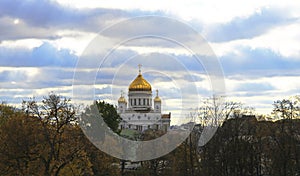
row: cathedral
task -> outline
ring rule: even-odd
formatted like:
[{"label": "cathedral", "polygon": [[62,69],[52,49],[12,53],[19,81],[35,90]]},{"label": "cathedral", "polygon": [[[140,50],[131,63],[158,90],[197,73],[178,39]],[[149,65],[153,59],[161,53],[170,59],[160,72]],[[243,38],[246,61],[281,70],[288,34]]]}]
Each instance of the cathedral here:
[{"label": "cathedral", "polygon": [[121,96],[118,100],[118,112],[122,120],[118,127],[121,129],[131,129],[136,130],[141,132],[148,129],[156,129],[166,131],[170,128],[170,123],[171,113],[167,114],[162,114],[161,108],[162,102],[158,94],[158,90],[156,90],[156,95],[153,100],[152,93],[152,88],[149,82],[143,78],[141,71],[141,65],[139,65],[139,72],[136,78],[130,83],[128,90],[128,102],[126,99],[123,92],[121,92]]}]

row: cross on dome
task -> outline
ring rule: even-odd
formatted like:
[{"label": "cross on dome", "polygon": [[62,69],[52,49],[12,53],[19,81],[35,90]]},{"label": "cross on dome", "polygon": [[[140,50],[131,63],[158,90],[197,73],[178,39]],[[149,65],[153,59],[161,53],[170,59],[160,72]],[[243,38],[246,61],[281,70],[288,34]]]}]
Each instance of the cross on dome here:
[{"label": "cross on dome", "polygon": [[119,103],[126,103],[126,99],[125,99],[123,90],[121,90],[121,95],[119,99],[118,100]]},{"label": "cross on dome", "polygon": [[141,69],[142,65],[140,64],[138,64],[139,70],[139,74],[141,74]]},{"label": "cross on dome", "polygon": [[133,80],[129,87],[129,91],[151,91],[152,89],[150,83],[144,79],[141,73],[141,66],[143,65],[139,64],[138,65],[139,69],[139,73],[135,80]]},{"label": "cross on dome", "polygon": [[158,95],[158,89],[156,89],[156,97],[154,99],[155,102],[161,102],[161,100]]}]

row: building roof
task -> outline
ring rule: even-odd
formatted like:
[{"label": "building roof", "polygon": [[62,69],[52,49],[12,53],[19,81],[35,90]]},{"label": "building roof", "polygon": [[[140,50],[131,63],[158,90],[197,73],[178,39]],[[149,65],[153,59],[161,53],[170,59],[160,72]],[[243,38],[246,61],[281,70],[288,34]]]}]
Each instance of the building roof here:
[{"label": "building roof", "polygon": [[161,100],[159,96],[158,95],[158,90],[156,90],[156,97],[154,98],[154,102],[161,102]]},{"label": "building roof", "polygon": [[157,95],[154,99],[155,102],[161,102],[161,100]]},{"label": "building roof", "polygon": [[119,103],[126,103],[126,100],[122,95],[118,100]]},{"label": "building roof", "polygon": [[135,78],[137,79],[133,80],[129,87],[129,91],[151,91],[152,89],[152,88],[149,82],[144,79],[141,73],[139,73],[139,75]]},{"label": "building roof", "polygon": [[171,113],[167,114],[162,114],[162,118],[164,119],[169,118],[170,120],[171,116]]}]

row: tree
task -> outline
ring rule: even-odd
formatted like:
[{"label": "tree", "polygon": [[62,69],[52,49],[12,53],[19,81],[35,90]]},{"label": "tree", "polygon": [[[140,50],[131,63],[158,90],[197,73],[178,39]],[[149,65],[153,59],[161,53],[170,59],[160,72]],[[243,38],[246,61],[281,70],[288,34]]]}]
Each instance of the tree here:
[{"label": "tree", "polygon": [[0,104],[0,126],[5,123],[8,119],[15,115],[19,113],[14,107],[8,105],[3,102],[1,103]]},{"label": "tree", "polygon": [[96,105],[98,109],[100,114],[102,117],[104,121],[110,129],[116,133],[120,133],[120,130],[118,129],[120,121],[121,121],[120,115],[117,113],[116,108],[112,105],[103,101],[95,101],[95,105]]},{"label": "tree", "polygon": [[226,120],[238,112],[240,114],[251,108],[243,108],[243,107],[242,103],[238,102],[230,101],[225,101],[225,97],[219,96],[214,95],[214,96],[203,101],[203,105],[198,109],[198,113],[197,115],[199,119],[201,124],[204,125],[220,126]]},{"label": "tree", "polygon": [[278,119],[277,124],[278,128],[275,128],[273,132],[272,139],[276,146],[275,150],[278,154],[269,157],[272,158],[272,163],[273,167],[277,169],[273,174],[284,175],[293,175],[300,172],[298,169],[300,167],[299,154],[299,144],[300,146],[299,139],[299,129],[298,120],[300,116],[300,96],[294,96],[287,99],[279,100],[275,101],[273,105],[274,107],[273,111],[273,115]]},{"label": "tree", "polygon": [[295,119],[300,117],[300,96],[293,96],[288,99],[279,100],[275,101],[273,105],[274,107],[273,111],[273,115],[278,119]]},{"label": "tree", "polygon": [[[118,129],[119,123],[121,119],[114,106],[110,104],[103,101],[94,101],[93,104],[85,108],[83,113],[81,113],[79,122],[84,132],[92,141],[97,143],[105,140],[109,140],[113,132],[119,134],[120,130]],[[86,140],[87,153],[90,159],[92,166],[93,173],[96,175],[120,175],[118,165],[120,161],[106,154],[98,149],[89,142],[91,141]],[[111,133],[108,133],[107,128],[108,126],[112,130]],[[115,142],[112,140],[111,145]],[[108,147],[114,147],[113,145]]]},{"label": "tree", "polygon": [[40,172],[41,163],[39,157],[43,149],[44,139],[42,134],[42,130],[40,127],[38,119],[30,117],[26,117],[23,113],[23,115],[11,114],[11,116],[6,123],[1,126],[0,131],[0,175],[35,175]]},{"label": "tree", "polygon": [[[85,137],[82,133],[77,125],[76,111],[76,107],[70,103],[71,100],[53,93],[49,93],[48,97],[44,97],[41,104],[39,104],[33,99],[29,101],[23,101],[23,109],[28,117],[34,117],[39,119],[39,125],[41,128],[41,133],[44,139],[42,144],[42,150],[39,150],[39,158],[42,164],[43,175],[58,175],[64,170],[68,167],[72,169],[71,165],[77,163],[81,160],[81,167],[88,167],[88,163],[87,158],[85,155],[84,148],[85,147],[81,142]],[[85,171],[90,172],[89,169]]]},{"label": "tree", "polygon": [[[144,172],[143,175],[151,175],[156,176],[161,175],[162,172],[166,164],[166,161],[164,157],[161,157],[157,159],[148,160],[150,161],[145,161],[141,162],[142,166]],[[160,130],[153,129],[144,130],[140,137],[139,140],[147,141],[149,140],[153,140],[164,135],[165,133],[164,131]]]},{"label": "tree", "polygon": [[226,101],[225,102],[224,97],[215,95],[211,98],[209,98],[204,101],[202,106],[198,108],[198,110],[195,115],[191,116],[196,116],[202,126],[202,127],[198,129],[201,129],[201,135],[198,142],[199,146],[202,146],[208,142],[213,136],[216,132],[219,126],[221,126],[225,120],[226,120],[237,115],[237,114],[241,114],[245,113],[246,109],[248,114],[248,108],[243,108],[242,103],[238,102],[230,101]]},{"label": "tree", "polygon": [[[86,137],[79,126],[78,116],[76,114],[78,108],[71,104],[71,100],[53,93],[50,93],[46,98],[45,96],[40,104],[33,98],[28,101],[23,101],[22,106],[22,110],[18,110],[10,106],[3,104],[0,105],[0,119],[1,123],[0,128],[0,175],[49,175],[53,176],[60,175],[119,175],[119,169],[118,164],[120,161],[112,157],[97,149]],[[109,123],[114,130],[118,126],[109,119],[112,114],[116,116],[116,111],[112,105],[102,102],[98,106],[102,107],[101,112],[107,118]]]}]

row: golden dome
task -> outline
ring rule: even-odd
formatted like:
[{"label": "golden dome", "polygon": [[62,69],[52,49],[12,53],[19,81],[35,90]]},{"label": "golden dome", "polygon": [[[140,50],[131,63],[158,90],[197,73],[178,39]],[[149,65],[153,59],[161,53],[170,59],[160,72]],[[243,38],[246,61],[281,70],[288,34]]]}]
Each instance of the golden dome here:
[{"label": "golden dome", "polygon": [[126,103],[126,100],[122,95],[118,100],[119,103]]},{"label": "golden dome", "polygon": [[158,90],[156,90],[156,97],[154,99],[155,102],[161,102],[161,100],[158,95]]},{"label": "golden dome", "polygon": [[136,79],[130,84],[129,89],[129,91],[151,91],[152,89],[150,83],[147,82],[143,77],[141,73],[136,77]]},{"label": "golden dome", "polygon": [[161,102],[161,100],[157,95],[154,99],[155,102]]}]

